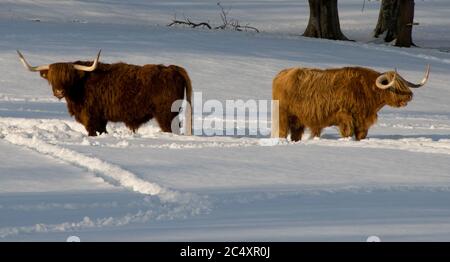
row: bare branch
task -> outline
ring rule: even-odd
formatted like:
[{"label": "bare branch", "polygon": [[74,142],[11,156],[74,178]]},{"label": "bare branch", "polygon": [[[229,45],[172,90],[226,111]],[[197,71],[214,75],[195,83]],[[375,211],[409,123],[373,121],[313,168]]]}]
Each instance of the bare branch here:
[{"label": "bare branch", "polygon": [[222,6],[220,2],[219,2],[216,4],[220,7],[221,11],[220,16],[222,20],[223,23],[222,26],[217,27],[219,28],[224,29],[228,26],[229,22],[228,21],[227,16],[231,9],[231,5],[227,11],[226,11],[223,6]]},{"label": "bare branch", "polygon": [[238,20],[234,19],[228,19],[228,15],[231,9],[231,5],[227,10],[222,6],[220,2],[216,3],[220,8],[220,17],[222,21],[222,24],[214,27],[211,27],[209,23],[205,22],[196,23],[191,21],[190,19],[184,16],[184,20],[177,20],[175,15],[171,23],[167,26],[172,26],[178,24],[186,25],[192,28],[201,27],[210,29],[219,30],[217,29],[225,30],[229,28],[236,31],[245,31],[252,30],[258,33],[261,32],[256,28],[248,25],[241,26]]},{"label": "bare branch", "polygon": [[248,28],[249,29],[253,30],[258,33],[260,32],[257,28],[247,25],[243,25],[245,26],[239,26],[239,27],[244,29],[246,32]]},{"label": "bare branch", "polygon": [[192,28],[200,27],[205,27],[209,29],[211,29],[213,28],[209,25],[210,24],[205,22],[195,23],[188,19],[183,20],[185,21],[181,20],[172,20],[172,22],[166,26],[172,26],[176,24],[181,24],[190,26]]}]

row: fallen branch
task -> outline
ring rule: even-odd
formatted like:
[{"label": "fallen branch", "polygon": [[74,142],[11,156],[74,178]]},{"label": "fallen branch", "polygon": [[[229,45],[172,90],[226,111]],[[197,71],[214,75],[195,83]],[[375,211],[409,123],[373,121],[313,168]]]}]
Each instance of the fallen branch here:
[{"label": "fallen branch", "polygon": [[191,28],[195,28],[200,26],[205,27],[209,28],[207,29],[212,29],[212,28],[209,24],[205,22],[195,23],[188,19],[183,20],[179,20],[174,19],[171,23],[166,26],[172,26],[176,24],[181,24],[190,26]]},{"label": "fallen branch", "polygon": [[239,31],[247,31],[249,29],[253,30],[258,33],[260,32],[257,28],[247,25],[242,26],[238,24],[234,25],[233,26],[234,30]]},{"label": "fallen branch", "polygon": [[252,30],[258,33],[260,32],[257,28],[247,25],[249,24],[245,25],[244,26],[240,25],[239,21],[235,19],[228,19],[228,13],[230,12],[231,8],[231,7],[227,10],[219,3],[216,4],[220,7],[221,11],[220,12],[220,17],[222,21],[222,24],[218,26],[213,27],[207,22],[202,22],[196,23],[191,21],[190,19],[185,17],[184,20],[177,20],[175,15],[175,17],[171,23],[166,26],[172,26],[178,24],[190,26],[192,28],[200,27],[217,30],[219,29],[223,30],[230,29],[237,31],[245,31]]}]

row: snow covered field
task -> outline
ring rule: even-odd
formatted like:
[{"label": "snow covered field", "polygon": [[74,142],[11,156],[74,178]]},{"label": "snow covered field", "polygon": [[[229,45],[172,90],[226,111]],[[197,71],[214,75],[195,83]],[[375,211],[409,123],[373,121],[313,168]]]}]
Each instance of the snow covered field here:
[{"label": "snow covered field", "polygon": [[[198,0],[194,1],[58,1],[0,0],[0,241],[64,241],[68,236],[77,235],[84,241],[239,241],[243,240],[280,241],[314,240],[321,241],[364,241],[368,236],[377,235],[384,241],[450,240],[450,53],[444,51],[450,49],[450,3],[445,0],[416,1],[416,20],[422,24],[414,29],[414,41],[423,48],[401,49],[378,43],[369,37],[377,19],[379,2],[367,2],[363,13],[361,0],[341,0],[339,4],[342,30],[349,37],[359,42],[340,42],[301,38],[309,16],[306,1],[222,1],[223,6],[232,6],[229,16],[261,29],[262,33],[199,30],[180,27],[166,27],[175,14],[219,24],[219,10],[215,1]],[[22,68],[15,49],[20,49],[33,65],[92,58],[102,48],[101,62],[124,61],[137,64],[153,63],[176,64],[185,67],[191,76],[194,90],[203,93],[203,99],[271,99],[271,80],[281,69],[294,66],[327,67],[358,65],[386,71],[396,67],[405,78],[414,81],[421,79],[426,64],[431,64],[431,75],[427,86],[415,92],[414,100],[405,108],[397,109],[386,107],[379,113],[379,121],[369,132],[368,139],[360,142],[339,139],[337,129],[330,128],[318,139],[272,145],[266,137],[221,136],[217,137],[198,136],[188,137],[162,133],[154,122],[133,134],[121,124],[108,124],[108,135],[88,138],[84,127],[68,116],[65,103],[54,98],[46,81]]]}]

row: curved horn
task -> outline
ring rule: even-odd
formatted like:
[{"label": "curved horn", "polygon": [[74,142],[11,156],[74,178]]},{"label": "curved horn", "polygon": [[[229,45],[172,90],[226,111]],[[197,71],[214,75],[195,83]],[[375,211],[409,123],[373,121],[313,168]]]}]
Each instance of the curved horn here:
[{"label": "curved horn", "polygon": [[24,66],[26,68],[30,71],[34,72],[44,70],[48,70],[50,65],[49,65],[31,66],[25,59],[23,55],[21,54],[19,50],[16,50],[19,56],[19,58]]},{"label": "curved horn", "polygon": [[76,70],[85,71],[89,72],[93,71],[97,68],[99,59],[101,52],[101,50],[100,49],[96,58],[91,66],[87,66],[75,64],[73,65]]},{"label": "curved horn", "polygon": [[397,71],[395,68],[394,75],[394,76],[392,80],[387,84],[383,84],[383,82],[388,80],[387,75],[387,73],[384,73],[377,78],[375,83],[377,87],[384,90],[385,89],[387,89],[393,86],[395,83],[397,75]]},{"label": "curved horn", "polygon": [[421,82],[417,84],[415,84],[405,80],[405,81],[410,88],[418,88],[424,85],[427,81],[429,77],[430,70],[430,66],[428,63],[426,70],[425,75]]}]

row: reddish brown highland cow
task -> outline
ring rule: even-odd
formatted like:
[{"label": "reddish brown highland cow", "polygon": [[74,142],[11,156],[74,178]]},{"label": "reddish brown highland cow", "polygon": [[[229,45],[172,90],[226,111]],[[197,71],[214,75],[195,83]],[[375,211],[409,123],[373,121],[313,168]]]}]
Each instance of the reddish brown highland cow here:
[{"label": "reddish brown highland cow", "polygon": [[414,97],[410,88],[417,88],[426,84],[429,74],[429,65],[423,79],[418,85],[408,82],[394,71],[382,73],[366,68],[356,67],[350,67],[324,70],[307,68],[294,68],[282,70],[273,81],[272,98],[279,101],[279,112],[272,115],[278,116],[278,124],[275,116],[273,124],[272,136],[286,138],[290,132],[292,141],[300,140],[306,126],[310,129],[312,137],[319,137],[323,128],[330,126],[338,126],[342,137],[352,137],[354,134],[357,141],[366,138],[369,128],[377,121],[377,112],[386,105],[394,107],[404,107]]},{"label": "reddish brown highland cow", "polygon": [[[99,133],[106,133],[106,126],[108,121],[117,122],[124,122],[127,127],[134,131],[152,118],[156,119],[163,132],[172,132],[172,120],[179,114],[171,110],[173,103],[178,100],[183,100],[186,92],[186,100],[191,103],[192,88],[190,79],[186,71],[181,67],[173,65],[168,66],[160,65],[147,65],[141,66],[122,63],[106,64],[99,62],[100,51],[93,62],[81,61],[53,64],[33,67],[25,59],[22,54],[18,51],[20,59],[26,68],[35,72],[40,72],[41,77],[47,80],[52,87],[54,96],[60,99],[65,98],[69,113],[79,122],[84,125],[90,136],[95,136]],[[191,135],[191,110],[186,110],[186,134]]]}]

